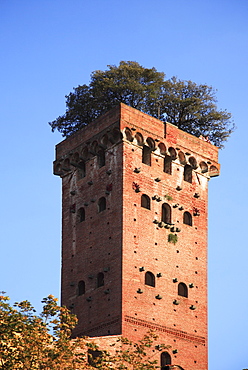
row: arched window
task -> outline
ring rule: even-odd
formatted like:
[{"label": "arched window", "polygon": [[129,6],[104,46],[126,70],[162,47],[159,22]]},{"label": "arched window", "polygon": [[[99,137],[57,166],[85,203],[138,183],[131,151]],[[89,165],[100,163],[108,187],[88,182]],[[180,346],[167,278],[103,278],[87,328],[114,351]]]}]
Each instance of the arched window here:
[{"label": "arched window", "polygon": [[99,168],[100,168],[104,166],[105,166],[105,151],[103,150],[99,150],[97,154]]},{"label": "arched window", "polygon": [[144,193],[141,197],[141,207],[145,208],[150,210],[150,200],[149,196],[148,196],[145,194]]},{"label": "arched window", "polygon": [[172,159],[173,160],[175,160],[177,157],[177,152],[176,151],[173,147],[169,147],[168,151],[170,156]]},{"label": "arched window", "polygon": [[109,139],[111,143],[115,143],[120,139],[122,138],[122,134],[118,128],[114,128],[112,131],[111,135],[110,133],[110,137]]},{"label": "arched window", "polygon": [[188,289],[186,285],[187,284],[185,284],[181,282],[181,283],[178,284],[178,295],[188,298]]},{"label": "arched window", "polygon": [[100,272],[99,274],[98,272],[97,279],[97,287],[105,286],[104,285],[104,273]]},{"label": "arched window", "polygon": [[82,279],[80,282],[79,280],[78,287],[78,296],[85,294],[85,283]]},{"label": "arched window", "polygon": [[135,138],[138,145],[142,146],[144,142],[144,141],[143,137],[141,133],[137,132],[135,135]]},{"label": "arched window", "polygon": [[106,208],[106,201],[105,197],[101,197],[98,202],[98,212],[101,212],[105,210]]},{"label": "arched window", "polygon": [[219,175],[219,171],[217,167],[212,165],[211,167],[210,165],[209,173],[210,177],[214,177]]},{"label": "arched window", "polygon": [[179,151],[178,156],[180,164],[185,165],[186,165],[187,161],[185,155],[182,151]]},{"label": "arched window", "polygon": [[145,274],[145,284],[150,286],[155,287],[155,277],[153,273],[149,271],[148,270]]},{"label": "arched window", "polygon": [[171,365],[171,357],[169,353],[167,352],[162,352],[160,358],[160,360],[161,370],[167,370],[167,369],[169,370],[169,366],[166,365]]},{"label": "arched window", "polygon": [[201,163],[200,161],[199,167],[200,165],[201,172],[204,173],[208,172],[208,168],[207,164],[203,161]]},{"label": "arched window", "polygon": [[159,151],[161,155],[166,155],[166,148],[164,144],[165,143],[161,143],[161,141],[158,146]]},{"label": "arched window", "polygon": [[85,221],[85,210],[84,208],[80,208],[78,211],[78,222],[82,222]]},{"label": "arched window", "polygon": [[198,165],[196,160],[195,157],[191,156],[189,159],[189,162],[191,166],[193,169],[197,169]]},{"label": "arched window", "polygon": [[183,217],[183,223],[187,225],[192,226],[192,215],[188,212],[184,212]]},{"label": "arched window", "polygon": [[166,223],[171,223],[171,206],[170,208],[169,204],[165,203],[162,206],[162,221]]},{"label": "arched window", "polygon": [[131,142],[133,141],[133,138],[131,130],[127,127],[126,127],[124,132],[125,134],[126,139]]},{"label": "arched window", "polygon": [[169,156],[165,156],[164,161],[164,172],[168,174],[172,174],[172,158]]},{"label": "arched window", "polygon": [[142,151],[142,163],[146,164],[147,165],[151,166],[151,148],[145,145],[144,144]]},{"label": "arched window", "polygon": [[191,183],[192,183],[192,167],[189,165],[185,165],[184,170],[184,181]]},{"label": "arched window", "polygon": [[84,178],[86,175],[86,169],[85,160],[84,162],[83,160],[79,162],[77,168],[78,166],[78,174],[79,178]]}]

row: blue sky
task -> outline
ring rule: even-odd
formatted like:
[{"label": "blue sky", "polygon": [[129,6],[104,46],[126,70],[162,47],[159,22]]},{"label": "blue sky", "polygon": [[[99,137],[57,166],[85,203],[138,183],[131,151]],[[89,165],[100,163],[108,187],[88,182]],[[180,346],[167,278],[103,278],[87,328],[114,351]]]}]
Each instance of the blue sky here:
[{"label": "blue sky", "polygon": [[248,4],[247,0],[127,0],[123,1],[111,0],[40,0],[0,0],[0,67],[1,175],[0,190],[1,202],[0,225],[1,264],[0,275],[1,289],[7,292],[14,301],[29,299],[38,309],[40,300],[49,293],[59,296],[60,290],[61,189],[60,179],[52,175],[52,162],[54,158],[54,146],[62,139],[58,133],[52,133],[47,123],[65,112],[65,95],[78,85],[89,82],[91,72],[98,69],[106,69],[108,64],[118,64],[120,60],[136,61],[148,68],[154,67],[166,73],[167,78],[174,76],[199,83],[206,83],[217,89],[218,107],[231,112],[238,127],[224,148],[220,151],[221,177],[210,180],[209,187],[209,370],[241,370],[248,366],[247,334],[248,330],[248,297],[246,287],[248,276],[248,243],[246,239],[247,215],[247,184],[248,180],[246,151],[248,134],[247,126]]}]

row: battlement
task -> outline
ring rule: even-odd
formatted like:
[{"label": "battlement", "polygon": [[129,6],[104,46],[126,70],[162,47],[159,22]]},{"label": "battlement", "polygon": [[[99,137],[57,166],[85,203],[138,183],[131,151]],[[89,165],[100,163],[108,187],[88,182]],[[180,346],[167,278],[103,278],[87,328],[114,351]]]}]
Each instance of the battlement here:
[{"label": "battlement", "polygon": [[56,159],[54,169],[54,175],[61,175],[69,171],[68,163],[72,160],[73,163],[78,162],[80,158],[83,160],[87,160],[101,150],[106,149],[122,140],[127,140],[138,146],[148,146],[154,154],[165,156],[166,155],[170,156],[172,160],[178,159],[181,164],[188,164],[211,177],[218,176],[220,167],[218,163],[218,148],[210,143],[200,139],[179,129],[175,126],[169,123],[165,123],[157,119],[128,106],[124,104],[120,103],[120,105],[100,117],[71,136],[60,143],[56,147]]}]

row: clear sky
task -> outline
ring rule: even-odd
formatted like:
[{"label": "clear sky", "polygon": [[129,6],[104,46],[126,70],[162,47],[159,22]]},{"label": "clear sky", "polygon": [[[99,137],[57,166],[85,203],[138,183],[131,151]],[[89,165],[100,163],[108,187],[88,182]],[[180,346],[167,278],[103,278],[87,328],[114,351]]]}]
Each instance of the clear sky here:
[{"label": "clear sky", "polygon": [[247,128],[248,6],[247,0],[76,0],[0,0],[0,86],[1,156],[2,160],[0,190],[1,202],[0,225],[1,264],[0,275],[1,289],[7,292],[14,301],[29,299],[39,310],[41,298],[51,293],[59,298],[60,292],[61,195],[61,179],[52,175],[52,162],[54,158],[54,146],[62,139],[58,133],[52,133],[47,123],[65,112],[65,95],[79,84],[89,83],[90,73],[98,69],[106,69],[108,64],[119,64],[120,60],[136,61],[148,68],[154,67],[166,73],[167,79],[175,75],[182,79],[211,85],[217,89],[218,107],[231,112],[238,128],[220,153],[221,176],[210,180],[209,190],[209,370],[241,370],[248,366],[247,334],[248,330],[248,296],[246,288],[248,277],[248,243],[246,235],[248,202],[247,198],[248,166],[246,157],[248,134]]}]

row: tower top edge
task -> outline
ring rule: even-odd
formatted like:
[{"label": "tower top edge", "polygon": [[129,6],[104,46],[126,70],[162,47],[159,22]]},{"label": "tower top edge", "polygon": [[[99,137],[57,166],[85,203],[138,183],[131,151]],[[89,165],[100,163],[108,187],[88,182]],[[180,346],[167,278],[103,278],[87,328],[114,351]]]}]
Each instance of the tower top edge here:
[{"label": "tower top edge", "polygon": [[108,129],[118,128],[122,133],[126,128],[132,130],[134,134],[139,132],[147,137],[151,137],[158,142],[166,141],[168,145],[174,146],[190,152],[201,154],[218,163],[218,147],[180,129],[176,126],[168,122],[164,122],[160,120],[123,103],[119,103],[118,105],[96,119],[56,145],[56,156],[57,158],[67,154],[71,150],[75,149],[81,144],[86,143],[98,134],[108,132]]}]

